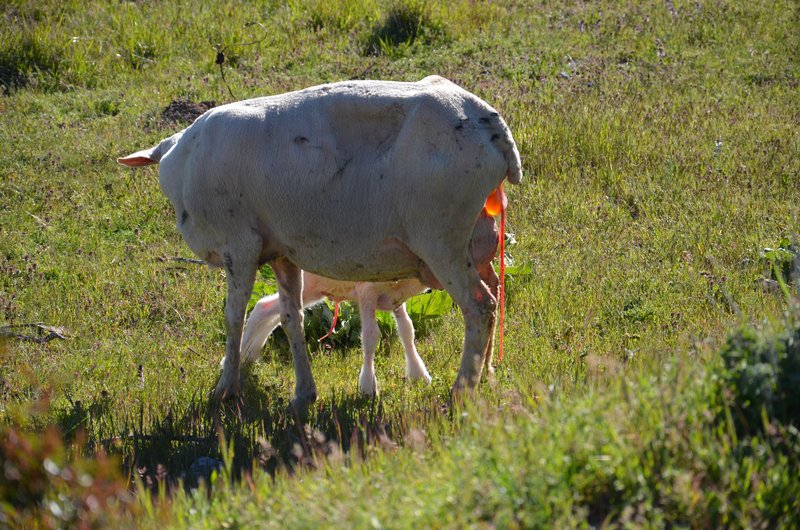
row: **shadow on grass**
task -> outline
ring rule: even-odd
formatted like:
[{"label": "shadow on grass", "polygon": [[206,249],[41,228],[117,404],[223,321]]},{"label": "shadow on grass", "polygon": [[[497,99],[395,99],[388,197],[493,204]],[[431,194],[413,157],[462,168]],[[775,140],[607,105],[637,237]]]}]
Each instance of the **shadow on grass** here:
[{"label": "shadow on grass", "polygon": [[[287,399],[258,384],[250,374],[243,372],[243,398],[215,405],[205,396],[197,396],[187,405],[159,413],[142,407],[137,411],[115,419],[113,406],[105,396],[87,406],[77,401],[56,412],[57,424],[69,439],[79,432],[85,433],[85,451],[90,455],[100,450],[121,457],[125,472],[132,478],[138,476],[145,485],[155,488],[160,482],[172,489],[182,484],[187,488],[196,488],[201,480],[208,483],[212,473],[223,468],[225,446],[232,450],[231,474],[236,481],[257,467],[272,474],[281,469],[291,472],[300,467],[315,467],[324,461],[366,457],[371,447],[393,450],[412,427],[407,415],[387,417],[381,399],[343,393],[320,400],[312,407],[304,421],[292,413]],[[423,422],[441,414],[441,407],[431,403],[427,409],[420,410],[416,420]]]}]

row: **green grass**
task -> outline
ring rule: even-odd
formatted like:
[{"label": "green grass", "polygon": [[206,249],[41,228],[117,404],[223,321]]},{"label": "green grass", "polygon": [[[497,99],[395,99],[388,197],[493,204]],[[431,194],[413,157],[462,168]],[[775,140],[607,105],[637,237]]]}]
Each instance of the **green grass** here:
[{"label": "green grass", "polygon": [[[41,344],[11,339],[0,344],[0,422],[38,432],[55,423],[76,458],[103,449],[120,457],[120,470],[148,479],[184,477],[200,455],[222,460],[217,427],[234,448],[236,486],[149,506],[134,525],[219,526],[226,522],[305,526],[331,520],[354,526],[584,526],[602,524],[641,526],[754,526],[763,522],[796,526],[771,504],[797,493],[797,454],[763,433],[753,434],[752,455],[717,413],[726,407],[708,398],[725,335],[743,323],[780,322],[788,301],[770,263],[797,238],[800,197],[800,11],[794,2],[420,2],[414,1],[98,2],[3,2],[0,67],[0,325],[40,322],[69,329],[69,339]],[[170,259],[189,256],[153,168],[131,171],[115,164],[116,157],[147,147],[186,125],[163,119],[160,112],[173,100],[226,102],[350,78],[415,80],[437,72],[488,100],[506,118],[520,147],[525,175],[522,186],[509,187],[510,256],[518,271],[508,284],[506,353],[493,383],[480,385],[477,404],[462,418],[447,406],[460,355],[464,327],[457,309],[427,322],[417,344],[435,381],[428,387],[404,381],[402,346],[387,331],[375,360],[382,393],[379,403],[357,397],[360,348],[352,332],[329,349],[309,343],[320,399],[311,412],[307,431],[284,414],[295,380],[287,346],[278,333],[247,377],[243,404],[218,411],[207,406],[224,348],[224,273]],[[322,459],[311,471],[294,445]],[[241,475],[258,459],[252,487]]]}]

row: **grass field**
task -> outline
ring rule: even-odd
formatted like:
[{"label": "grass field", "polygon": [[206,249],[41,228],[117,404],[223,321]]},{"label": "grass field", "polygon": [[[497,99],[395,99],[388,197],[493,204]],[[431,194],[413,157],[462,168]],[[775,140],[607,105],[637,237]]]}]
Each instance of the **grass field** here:
[{"label": "grass field", "polygon": [[[541,1],[298,0],[245,2],[0,1],[4,30],[0,34],[0,325],[10,336],[0,338],[0,406],[5,474],[0,477],[0,526],[257,527],[588,527],[797,527],[800,500],[799,382],[796,275],[800,206],[800,6],[789,1]],[[510,187],[506,356],[463,411],[448,404],[460,357],[463,325],[459,310],[417,302],[418,348],[434,379],[430,387],[405,381],[402,347],[387,323],[376,361],[380,399],[360,398],[356,386],[361,357],[355,318],[326,347],[308,340],[320,396],[304,426],[284,413],[295,382],[287,341],[277,332],[248,373],[242,402],[217,408],[208,402],[224,349],[224,272],[173,258],[194,258],[175,229],[172,209],[158,187],[157,169],[128,170],[115,159],[151,145],[191,123],[191,109],[351,78],[414,80],[436,73],[455,81],[495,106],[511,127],[523,159],[524,181]],[[320,307],[307,318],[309,339],[322,335],[330,311]],[[15,336],[43,336],[31,323],[61,328],[64,338],[38,342]],[[214,485],[185,491],[202,476]]]}]

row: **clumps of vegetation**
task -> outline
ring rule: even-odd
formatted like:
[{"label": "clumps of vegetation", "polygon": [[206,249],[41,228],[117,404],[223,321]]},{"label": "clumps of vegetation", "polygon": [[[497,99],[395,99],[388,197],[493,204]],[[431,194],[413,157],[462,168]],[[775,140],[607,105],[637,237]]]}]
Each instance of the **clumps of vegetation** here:
[{"label": "clumps of vegetation", "polygon": [[121,49],[120,55],[129,65],[133,70],[141,70],[148,64],[154,62],[157,56],[157,46],[151,42],[140,40],[133,40],[126,43]]},{"label": "clumps of vegetation", "polygon": [[[247,482],[253,495],[241,496],[234,487],[214,487],[208,499],[179,492],[171,498],[173,512],[186,527],[201,523],[252,526],[268,521],[284,527],[313,527],[332,517],[348,526],[380,525],[386,521],[413,520],[421,526],[465,527],[478,525],[504,527],[705,527],[766,528],[792,527],[797,509],[800,438],[797,434],[797,391],[798,359],[796,342],[800,337],[800,329],[791,323],[784,334],[763,333],[763,340],[751,340],[752,330],[735,335],[721,353],[726,362],[714,364],[710,371],[695,369],[676,359],[657,377],[645,375],[610,382],[602,391],[571,399],[545,397],[530,388],[506,397],[508,404],[500,409],[470,402],[446,423],[425,423],[425,431],[387,432],[386,440],[402,441],[407,450],[371,453],[363,466],[355,459],[340,460],[338,452],[321,452],[305,466],[296,469],[298,481],[281,472],[268,477],[255,470]],[[763,367],[755,371],[753,383],[729,364],[732,349],[753,364],[766,364],[764,347],[774,339],[780,346],[773,384],[762,384]],[[737,433],[726,410],[738,416],[737,403],[747,401],[752,411],[769,402],[766,413],[771,428]],[[268,513],[248,510],[254,499],[270,498]],[[410,502],[397,504],[385,500],[402,496]],[[460,510],[453,510],[450,498],[460,498]],[[443,475],[452,478],[444,487],[436,478]],[[423,456],[415,451],[430,444]]]},{"label": "clumps of vegetation", "polygon": [[36,35],[31,33],[14,37],[7,35],[0,43],[0,82],[3,92],[7,93],[15,89],[37,83],[37,79],[44,81],[57,77],[62,65],[62,57],[55,48]]},{"label": "clumps of vegetation", "polygon": [[97,85],[97,57],[89,57],[94,52],[91,38],[70,34],[63,24],[62,19],[51,19],[34,9],[29,13],[10,8],[4,12],[0,6],[0,19],[11,29],[0,34],[0,95],[10,95],[16,90],[31,87],[47,92],[65,91],[78,86],[91,88]]},{"label": "clumps of vegetation", "polygon": [[119,527],[119,522],[137,512],[139,504],[129,490],[129,482],[121,473],[119,463],[100,452],[89,458],[69,456],[70,451],[57,428],[52,427],[41,433],[25,432],[11,426],[5,426],[0,431],[0,498],[0,526],[14,528],[86,528]]},{"label": "clumps of vegetation", "polygon": [[730,337],[721,353],[724,369],[720,378],[721,388],[732,412],[733,422],[740,437],[769,432],[776,427],[794,429],[795,434],[800,426],[800,327],[790,328],[776,336],[761,334],[750,327],[743,327]]},{"label": "clumps of vegetation", "polygon": [[783,237],[775,248],[768,247],[763,249],[759,254],[760,259],[768,266],[767,278],[775,281],[784,282],[796,281],[797,276],[800,272],[800,248],[796,242],[793,242],[788,238]]},{"label": "clumps of vegetation", "polygon": [[309,27],[315,31],[320,31],[324,29],[332,29],[340,31],[348,31],[354,28],[361,20],[364,7],[363,2],[354,0],[345,0],[342,2],[332,2],[328,0],[318,0],[308,7]]},{"label": "clumps of vegetation", "polygon": [[443,39],[447,36],[445,25],[434,13],[428,3],[418,0],[400,0],[389,7],[384,17],[372,30],[366,42],[365,49],[365,54],[375,56],[379,55],[394,56],[401,55],[416,43],[428,45]]}]

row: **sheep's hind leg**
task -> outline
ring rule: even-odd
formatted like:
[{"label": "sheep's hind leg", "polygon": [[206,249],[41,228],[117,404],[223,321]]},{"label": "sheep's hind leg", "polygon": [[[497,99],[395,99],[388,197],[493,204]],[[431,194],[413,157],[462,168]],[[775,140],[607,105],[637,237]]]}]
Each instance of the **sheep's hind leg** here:
[{"label": "sheep's hind leg", "polygon": [[240,391],[240,375],[242,332],[247,304],[250,298],[258,266],[257,259],[260,248],[259,244],[233,249],[229,249],[222,254],[226,271],[227,297],[225,308],[226,350],[221,377],[214,391],[214,398],[220,400],[238,395]]},{"label": "sheep's hind leg", "polygon": [[[453,395],[461,394],[464,389],[474,388],[480,380],[490,338],[490,333],[494,326],[496,301],[486,284],[482,282],[465,243],[463,250],[453,245],[448,246],[445,241],[436,246],[428,248],[433,251],[425,255],[425,262],[462,311],[465,324],[465,334],[461,364],[453,389]],[[463,261],[452,256],[464,255]]]},{"label": "sheep's hind leg", "polygon": [[302,291],[303,287],[302,272],[299,268],[287,259],[279,258],[270,263],[278,284],[280,296],[281,324],[289,339],[293,356],[293,361],[296,377],[296,385],[295,396],[292,402],[295,412],[302,413],[317,399],[317,392],[310,365],[310,361],[306,347],[303,326],[303,312]]},{"label": "sheep's hind leg", "polygon": [[[280,295],[277,293],[261,298],[256,304],[245,323],[242,345],[242,362],[246,363],[256,360],[270,335],[280,323]],[[313,281],[307,281],[312,278],[304,274],[303,279],[303,307],[309,307],[321,301],[324,297]]]}]

